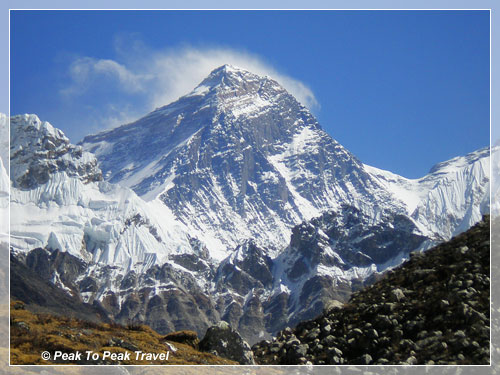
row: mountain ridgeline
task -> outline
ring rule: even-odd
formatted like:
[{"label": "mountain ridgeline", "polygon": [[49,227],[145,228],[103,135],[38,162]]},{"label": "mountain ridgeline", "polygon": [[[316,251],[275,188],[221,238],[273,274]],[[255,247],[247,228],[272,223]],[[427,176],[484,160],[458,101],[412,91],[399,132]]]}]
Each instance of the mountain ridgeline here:
[{"label": "mountain ridgeline", "polygon": [[426,177],[411,180],[364,164],[325,132],[310,112],[274,80],[225,64],[211,73],[192,92],[130,124],[86,137],[79,146],[71,145],[62,132],[31,114],[11,117],[11,245],[13,257],[34,272],[42,272],[43,283],[52,283],[80,302],[91,304],[110,319],[125,323],[146,323],[161,333],[189,329],[202,336],[210,326],[224,319],[252,345],[306,319],[314,318],[335,301],[345,303],[353,292],[380,278],[382,273],[406,260],[411,252],[424,250],[469,228],[489,210],[489,147],[436,165]]}]

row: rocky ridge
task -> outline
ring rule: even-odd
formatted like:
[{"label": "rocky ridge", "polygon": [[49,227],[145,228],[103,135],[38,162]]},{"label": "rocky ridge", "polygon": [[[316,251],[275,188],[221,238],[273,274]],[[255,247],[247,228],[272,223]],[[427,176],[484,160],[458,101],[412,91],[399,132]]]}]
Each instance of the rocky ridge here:
[{"label": "rocky ridge", "polygon": [[427,238],[419,234],[413,222],[406,217],[389,211],[382,212],[377,224],[372,223],[370,217],[354,207],[345,205],[337,211],[329,211],[319,217],[293,227],[290,243],[275,260],[265,256],[265,251],[250,241],[237,248],[234,253],[219,265],[216,275],[217,290],[228,301],[222,319],[226,320],[250,342],[254,343],[262,338],[262,333],[274,333],[285,327],[316,316],[332,301],[346,302],[352,292],[372,283],[388,267],[397,264],[413,250],[424,244]]},{"label": "rocky ridge", "polygon": [[356,364],[360,365],[381,364],[460,364],[488,364],[490,359],[490,223],[488,215],[480,223],[449,241],[423,253],[412,253],[409,261],[389,272],[382,279],[371,286],[353,294],[348,303],[341,307],[334,307],[315,319],[299,323],[294,329],[288,328],[282,330],[273,341],[262,341],[252,347],[256,362],[260,364]]},{"label": "rocky ridge", "polygon": [[[50,266],[49,259],[40,256],[41,249],[37,249],[27,255],[32,259],[26,260],[11,254],[10,259],[10,297],[27,304],[32,312],[43,312],[61,316],[78,318],[94,322],[111,322],[112,318],[109,317],[109,313],[97,304],[94,305],[83,303],[77,293],[70,294],[65,288],[61,288],[62,281],[54,282],[47,277],[53,274],[50,270]],[[79,265],[78,259],[73,257],[67,253],[52,254],[60,259],[52,264],[54,264],[67,269],[68,273],[62,275],[65,280],[71,272],[76,271]],[[38,262],[41,264],[34,266],[33,262]],[[39,273],[35,271],[45,271],[45,273]]]},{"label": "rocky ridge", "polygon": [[58,172],[64,172],[71,177],[77,177],[84,182],[102,181],[101,171],[97,166],[97,161],[93,154],[83,151],[83,147],[73,145],[61,130],[55,128],[47,122],[41,122],[36,115],[24,115],[11,118],[11,127],[17,130],[11,133],[11,143],[15,146],[10,148],[11,178],[14,187],[26,190],[47,182],[52,175]]}]

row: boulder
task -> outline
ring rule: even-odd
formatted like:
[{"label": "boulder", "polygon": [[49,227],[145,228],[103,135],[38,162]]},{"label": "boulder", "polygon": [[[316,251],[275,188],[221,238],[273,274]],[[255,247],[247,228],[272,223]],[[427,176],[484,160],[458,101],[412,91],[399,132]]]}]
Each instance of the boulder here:
[{"label": "boulder", "polygon": [[252,350],[246,341],[244,341],[238,333],[230,327],[228,323],[223,320],[216,325],[209,328],[204,337],[199,344],[199,350],[211,353],[221,357],[233,360],[243,365],[251,365],[255,364]]}]

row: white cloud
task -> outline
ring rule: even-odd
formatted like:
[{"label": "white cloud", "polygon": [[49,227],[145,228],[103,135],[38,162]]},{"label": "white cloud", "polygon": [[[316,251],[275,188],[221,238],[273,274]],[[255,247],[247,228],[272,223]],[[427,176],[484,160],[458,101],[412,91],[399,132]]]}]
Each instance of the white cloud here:
[{"label": "white cloud", "polygon": [[107,59],[98,59],[87,57],[75,59],[69,67],[69,73],[71,81],[69,85],[62,90],[62,94],[69,95],[80,94],[89,90],[95,85],[99,86],[106,83],[105,79],[115,81],[126,93],[133,93],[144,92],[146,89],[146,85],[153,77],[142,74],[135,73],[129,70],[123,65],[113,60]]},{"label": "white cloud", "polygon": [[[116,97],[108,96],[108,105],[114,106],[113,114],[107,113],[102,115],[102,121],[109,121],[110,117],[114,118],[113,124],[103,123],[103,127],[116,126],[119,119],[130,119],[142,110],[145,114],[152,109],[165,105],[188,93],[195,87],[214,69],[225,64],[229,64],[246,69],[256,74],[269,76],[277,81],[304,105],[311,109],[319,106],[313,92],[307,85],[296,79],[280,73],[274,68],[255,55],[247,52],[226,48],[205,48],[184,47],[163,51],[143,51],[132,55],[124,56],[123,62],[106,59],[98,59],[87,57],[75,59],[69,67],[70,83],[60,91],[66,97],[72,97],[85,94],[92,95],[93,90],[109,89],[110,85],[116,85]],[[133,112],[124,108],[119,114],[116,109],[119,105],[119,101],[111,102],[121,94],[125,94],[135,96],[144,108],[135,108]]]},{"label": "white cloud", "polygon": [[145,89],[145,83],[152,78],[150,77],[134,73],[130,71],[124,66],[112,60],[98,60],[94,65],[95,71],[99,74],[108,75],[113,77],[119,80],[120,84],[129,92],[143,92]]}]

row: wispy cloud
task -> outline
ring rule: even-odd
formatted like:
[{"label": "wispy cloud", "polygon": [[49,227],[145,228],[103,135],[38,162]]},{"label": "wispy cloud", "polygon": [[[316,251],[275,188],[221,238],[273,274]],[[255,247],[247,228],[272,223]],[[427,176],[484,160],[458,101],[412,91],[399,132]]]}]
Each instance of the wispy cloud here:
[{"label": "wispy cloud", "polygon": [[107,59],[98,59],[87,57],[82,57],[73,61],[69,67],[70,83],[60,91],[63,95],[69,96],[82,94],[98,86],[105,85],[111,82],[115,83],[123,90],[127,93],[142,93],[146,91],[147,84],[153,77],[146,74],[141,74],[131,71],[125,66],[113,60]]},{"label": "wispy cloud", "polygon": [[[140,49],[134,49],[125,56],[121,50],[119,55],[124,58],[119,61],[86,57],[81,57],[73,60],[68,69],[70,79],[67,85],[61,89],[61,94],[68,99],[89,95],[104,90],[108,92],[106,105],[102,110],[108,112],[102,114],[103,127],[107,128],[119,125],[121,120],[130,120],[139,113],[145,114],[152,109],[165,105],[188,93],[195,87],[215,68],[228,63],[248,70],[260,75],[266,75],[276,80],[304,105],[311,109],[320,107],[312,90],[302,82],[279,72],[257,55],[228,48],[214,47],[197,48],[190,45],[178,48],[159,51]],[[123,95],[136,100],[137,105],[133,110],[130,104],[123,105]]]}]

